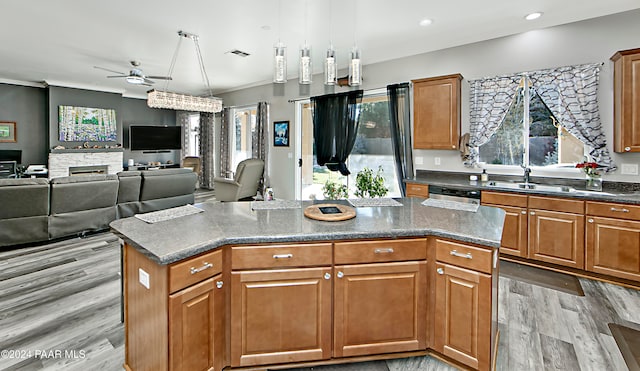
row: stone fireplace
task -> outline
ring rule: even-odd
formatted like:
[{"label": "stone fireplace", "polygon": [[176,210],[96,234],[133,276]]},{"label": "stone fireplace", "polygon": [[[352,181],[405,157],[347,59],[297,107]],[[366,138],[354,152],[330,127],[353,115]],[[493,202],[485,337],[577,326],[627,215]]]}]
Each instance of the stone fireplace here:
[{"label": "stone fireplace", "polygon": [[70,150],[54,150],[49,155],[48,169],[49,171],[49,179],[68,176],[73,172],[77,175],[94,173],[111,174],[115,174],[123,170],[123,149],[117,149],[110,150],[102,149],[82,149]]}]

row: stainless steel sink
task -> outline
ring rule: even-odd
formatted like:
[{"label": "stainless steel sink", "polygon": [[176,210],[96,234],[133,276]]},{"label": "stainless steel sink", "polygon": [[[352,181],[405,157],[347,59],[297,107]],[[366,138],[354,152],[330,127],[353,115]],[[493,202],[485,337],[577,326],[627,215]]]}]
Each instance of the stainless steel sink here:
[{"label": "stainless steel sink", "polygon": [[491,181],[487,183],[487,186],[491,187],[512,189],[535,190],[543,191],[564,193],[569,192],[575,192],[574,188],[568,186],[558,185],[551,185],[532,183],[517,183],[502,181]]}]

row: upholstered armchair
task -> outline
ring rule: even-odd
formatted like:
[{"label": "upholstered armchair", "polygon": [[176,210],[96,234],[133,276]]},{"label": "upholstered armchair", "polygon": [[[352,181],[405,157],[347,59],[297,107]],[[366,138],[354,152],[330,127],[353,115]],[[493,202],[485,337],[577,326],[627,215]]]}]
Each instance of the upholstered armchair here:
[{"label": "upholstered armchair", "polygon": [[248,159],[239,163],[237,167],[233,179],[222,178],[218,177],[214,178],[215,198],[220,201],[237,201],[244,198],[255,196],[257,193],[259,182],[262,176],[264,168],[264,161],[260,159]]}]

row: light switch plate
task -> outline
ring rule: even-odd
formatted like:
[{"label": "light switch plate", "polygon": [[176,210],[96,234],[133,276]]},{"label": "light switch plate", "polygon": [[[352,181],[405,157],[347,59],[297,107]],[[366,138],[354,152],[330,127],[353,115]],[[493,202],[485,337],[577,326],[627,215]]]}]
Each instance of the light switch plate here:
[{"label": "light switch plate", "polygon": [[622,164],[621,165],[621,174],[626,175],[638,175],[638,165],[636,164],[624,163]]},{"label": "light switch plate", "polygon": [[434,157],[434,164],[437,166],[441,165],[441,158],[439,157]]},{"label": "light switch plate", "polygon": [[415,164],[418,165],[423,165],[423,157],[420,156],[416,156],[415,159]]},{"label": "light switch plate", "polygon": [[149,274],[145,271],[143,269],[139,268],[139,281],[145,288],[150,289],[150,279]]}]

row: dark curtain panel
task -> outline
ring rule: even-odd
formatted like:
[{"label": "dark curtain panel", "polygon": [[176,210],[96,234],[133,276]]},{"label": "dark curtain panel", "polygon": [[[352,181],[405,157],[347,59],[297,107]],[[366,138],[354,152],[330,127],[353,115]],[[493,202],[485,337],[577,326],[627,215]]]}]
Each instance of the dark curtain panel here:
[{"label": "dark curtain panel", "polygon": [[317,162],[321,166],[326,165],[329,170],[338,171],[345,176],[350,174],[345,162],[355,143],[359,122],[359,114],[364,90],[357,90],[348,92],[311,97],[312,110],[313,114],[314,138],[316,149]]},{"label": "dark curtain panel", "polygon": [[269,125],[269,103],[265,102],[259,102],[257,106],[256,119],[256,125],[255,130],[252,135],[252,157],[262,159],[264,162],[264,169],[263,176],[259,183],[258,192],[263,195],[265,184],[269,186],[268,171],[269,170],[268,163],[268,144],[267,140],[269,137],[268,131]]},{"label": "dark curtain panel", "polygon": [[200,123],[199,127],[200,133],[200,157],[202,162],[201,165],[201,187],[209,189],[214,189],[214,184],[213,179],[215,176],[215,135],[214,131],[215,125],[215,117],[213,113],[200,112]]},{"label": "dark curtain panel", "polygon": [[222,117],[220,130],[219,143],[220,177],[233,178],[232,173],[236,169],[230,169],[230,157],[229,130],[232,130],[232,110],[228,107],[224,107],[222,113]]},{"label": "dark curtain panel", "polygon": [[411,137],[410,106],[410,87],[409,83],[402,83],[387,86],[387,91],[389,108],[390,126],[392,138],[392,144],[395,160],[396,172],[398,177],[399,187],[402,196],[405,197],[405,184],[403,179],[413,176]]}]

